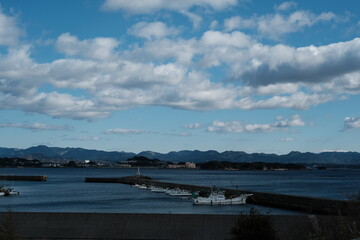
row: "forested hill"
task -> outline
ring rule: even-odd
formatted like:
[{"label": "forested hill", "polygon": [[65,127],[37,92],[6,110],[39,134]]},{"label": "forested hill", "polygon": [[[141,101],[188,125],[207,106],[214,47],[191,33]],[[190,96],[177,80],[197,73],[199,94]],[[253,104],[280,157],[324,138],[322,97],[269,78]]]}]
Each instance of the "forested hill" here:
[{"label": "forested hill", "polygon": [[0,148],[0,157],[16,157],[28,159],[37,159],[41,161],[46,161],[53,160],[60,161],[79,160],[77,161],[85,160],[111,162],[125,161],[130,158],[137,156],[143,156],[152,159],[158,159],[163,161],[182,162],[196,162],[221,161],[244,162],[269,162],[292,163],[305,163],[338,164],[360,164],[360,153],[356,152],[332,152],[312,153],[308,152],[304,153],[294,151],[283,155],[259,153],[248,153],[241,151],[231,151],[219,152],[211,150],[207,151],[191,151],[187,150],[181,151],[175,151],[164,154],[150,151],[145,151],[137,154],[129,152],[91,150],[82,148],[69,148],[49,147],[41,145],[40,146],[32,147],[26,149],[6,148]]}]

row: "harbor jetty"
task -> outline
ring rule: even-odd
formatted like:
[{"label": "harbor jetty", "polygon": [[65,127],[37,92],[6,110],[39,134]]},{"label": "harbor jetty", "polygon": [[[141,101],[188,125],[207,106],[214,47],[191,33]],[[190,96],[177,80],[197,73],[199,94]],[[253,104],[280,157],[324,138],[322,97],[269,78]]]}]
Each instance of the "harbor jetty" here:
[{"label": "harbor jetty", "polygon": [[[303,212],[310,214],[335,215],[340,215],[345,216],[349,215],[354,207],[358,209],[360,208],[359,203],[354,203],[343,200],[338,200],[299,196],[273,193],[257,192],[234,189],[222,188],[226,195],[238,195],[247,193],[253,195],[247,198],[247,203],[256,205],[272,207]],[[201,191],[211,191],[212,187],[206,186],[200,186],[184,184],[164,182],[157,181],[149,177],[140,175],[130,176],[118,178],[85,178],[85,182],[100,183],[118,183],[131,185],[140,184],[140,185],[153,186],[164,188],[178,188],[194,192]]]},{"label": "harbor jetty", "polygon": [[47,176],[38,176],[20,175],[0,175],[0,180],[13,181],[45,181],[47,180]]}]

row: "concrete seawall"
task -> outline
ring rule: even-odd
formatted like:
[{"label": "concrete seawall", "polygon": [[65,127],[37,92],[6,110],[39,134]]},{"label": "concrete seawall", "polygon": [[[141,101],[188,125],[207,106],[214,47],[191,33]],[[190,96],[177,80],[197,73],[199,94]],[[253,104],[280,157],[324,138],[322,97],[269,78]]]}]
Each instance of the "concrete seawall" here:
[{"label": "concrete seawall", "polygon": [[[247,202],[257,205],[274,207],[279,208],[304,212],[311,214],[340,215],[349,215],[349,210],[348,201],[337,200],[317,198],[310,197],[296,196],[281,194],[258,192],[229,189],[224,189],[228,195],[236,195],[246,193],[254,194],[248,198]],[[210,191],[211,187],[163,182],[156,181],[148,177],[142,176],[129,176],[131,177],[113,178],[86,178],[85,182],[117,183],[127,184],[131,185],[136,184],[142,184],[156,186],[166,188],[179,188],[192,191]],[[357,207],[360,208],[359,203]]]},{"label": "concrete seawall", "polygon": [[[148,239],[175,239],[198,240],[220,240],[231,239],[231,229],[237,221],[238,216],[234,215],[209,215],[169,214],[139,214],[95,213],[24,213],[16,212],[10,213],[4,212],[0,212],[0,220],[2,223],[5,218],[10,216],[11,221],[16,227],[16,231],[17,239],[35,239],[39,240],[46,239],[104,239],[108,240],[113,239]],[[315,216],[270,216],[280,240],[304,239],[300,237],[311,231]],[[318,221],[326,218],[327,222],[332,222],[336,221],[335,216],[317,216],[315,220]]]}]

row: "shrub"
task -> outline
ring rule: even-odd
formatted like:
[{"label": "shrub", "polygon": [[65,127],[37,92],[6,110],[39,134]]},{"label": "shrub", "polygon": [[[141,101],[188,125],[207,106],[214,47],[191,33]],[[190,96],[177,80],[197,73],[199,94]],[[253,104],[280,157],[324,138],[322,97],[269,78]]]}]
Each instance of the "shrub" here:
[{"label": "shrub", "polygon": [[276,231],[271,220],[271,216],[262,214],[258,210],[251,208],[248,214],[241,213],[238,219],[236,225],[232,229],[233,240],[276,240],[277,236]]},{"label": "shrub", "polygon": [[17,227],[15,223],[11,209],[9,209],[0,223],[0,240],[5,240],[16,239],[17,237]]}]

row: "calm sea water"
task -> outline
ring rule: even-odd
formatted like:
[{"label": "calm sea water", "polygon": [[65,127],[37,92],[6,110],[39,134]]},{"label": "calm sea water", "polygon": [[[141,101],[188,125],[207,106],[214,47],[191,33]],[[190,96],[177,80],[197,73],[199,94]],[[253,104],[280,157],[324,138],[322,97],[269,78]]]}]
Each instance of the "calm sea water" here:
[{"label": "calm sea water", "polygon": [[[191,199],[182,199],[131,187],[127,185],[119,184],[85,183],[85,177],[118,177],[136,175],[136,169],[64,169],[42,168],[18,168],[10,169],[0,168],[0,174],[37,175],[47,175],[49,180],[45,182],[5,181],[0,182],[0,184],[11,186],[22,194],[18,196],[0,197],[0,211],[6,211],[9,206],[13,211],[36,212],[93,212],[116,213],[176,213],[185,214],[189,213],[196,214],[237,214],[241,212],[247,212],[251,207],[255,207],[264,213],[270,212],[274,214],[292,214],[293,212],[279,209],[255,206],[249,204],[240,206],[193,206]],[[349,195],[356,193],[360,190],[360,170],[342,169],[331,170],[283,171],[221,171],[187,170],[142,169],[141,174],[163,181],[198,185],[224,187],[245,190],[281,193],[285,194],[337,199],[348,199]]]}]

